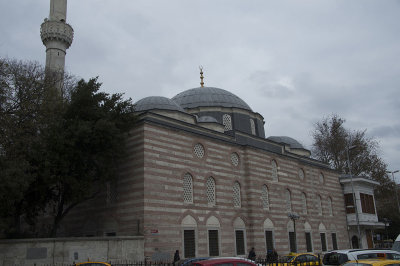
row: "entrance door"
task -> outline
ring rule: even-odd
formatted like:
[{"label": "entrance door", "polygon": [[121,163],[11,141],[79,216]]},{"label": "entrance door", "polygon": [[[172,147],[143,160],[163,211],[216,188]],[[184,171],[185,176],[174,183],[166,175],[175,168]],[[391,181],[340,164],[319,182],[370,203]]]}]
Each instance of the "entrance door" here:
[{"label": "entrance door", "polygon": [[367,240],[368,248],[373,248],[373,247],[372,231],[370,230],[366,230],[366,236]]}]

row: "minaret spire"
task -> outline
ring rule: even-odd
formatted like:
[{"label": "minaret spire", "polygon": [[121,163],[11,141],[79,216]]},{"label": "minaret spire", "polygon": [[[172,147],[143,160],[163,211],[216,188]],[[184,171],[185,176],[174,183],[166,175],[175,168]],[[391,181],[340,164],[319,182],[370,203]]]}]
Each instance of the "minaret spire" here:
[{"label": "minaret spire", "polygon": [[203,73],[203,67],[201,66],[199,67],[200,71],[200,76],[201,82],[200,83],[201,87],[204,87],[204,83],[203,78],[204,80]]},{"label": "minaret spire", "polygon": [[41,38],[43,43],[46,47],[46,72],[56,73],[61,80],[60,85],[62,85],[62,80],[64,72],[66,51],[72,43],[73,39],[73,29],[70,25],[66,23],[67,7],[67,0],[50,0],[50,8],[49,19],[46,18],[41,25]]}]

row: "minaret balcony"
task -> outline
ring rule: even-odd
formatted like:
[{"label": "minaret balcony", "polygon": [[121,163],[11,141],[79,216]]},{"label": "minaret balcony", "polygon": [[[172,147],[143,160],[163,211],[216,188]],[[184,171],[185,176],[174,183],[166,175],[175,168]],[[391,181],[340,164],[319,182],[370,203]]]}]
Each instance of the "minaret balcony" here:
[{"label": "minaret balcony", "polygon": [[66,48],[69,48],[72,43],[73,39],[74,32],[72,27],[68,24],[62,21],[45,20],[41,25],[41,30],[40,32],[42,41],[44,45],[50,41],[54,41],[54,40],[63,42],[66,46]]}]

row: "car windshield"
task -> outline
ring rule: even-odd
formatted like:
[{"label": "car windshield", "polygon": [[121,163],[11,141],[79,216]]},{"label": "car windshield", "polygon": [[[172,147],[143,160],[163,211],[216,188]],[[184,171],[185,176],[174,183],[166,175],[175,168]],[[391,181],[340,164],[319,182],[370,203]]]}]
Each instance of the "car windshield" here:
[{"label": "car windshield", "polygon": [[340,265],[348,261],[349,261],[348,256],[345,254],[333,252],[331,253],[326,253],[323,259],[323,264],[328,265]]},{"label": "car windshield", "polygon": [[295,257],[293,256],[283,256],[278,260],[281,262],[289,262]]},{"label": "car windshield", "polygon": [[373,264],[361,263],[346,263],[341,266],[370,266]]}]

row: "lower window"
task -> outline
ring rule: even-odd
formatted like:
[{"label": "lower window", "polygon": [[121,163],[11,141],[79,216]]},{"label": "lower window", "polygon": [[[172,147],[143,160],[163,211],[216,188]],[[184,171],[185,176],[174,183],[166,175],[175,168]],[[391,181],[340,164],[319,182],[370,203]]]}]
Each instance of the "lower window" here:
[{"label": "lower window", "polygon": [[195,230],[184,230],[184,257],[186,258],[195,257],[196,250],[195,247]]}]

